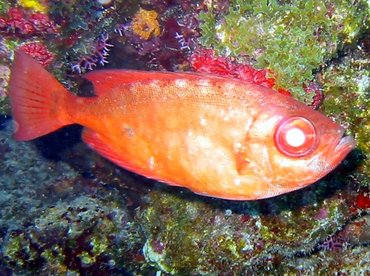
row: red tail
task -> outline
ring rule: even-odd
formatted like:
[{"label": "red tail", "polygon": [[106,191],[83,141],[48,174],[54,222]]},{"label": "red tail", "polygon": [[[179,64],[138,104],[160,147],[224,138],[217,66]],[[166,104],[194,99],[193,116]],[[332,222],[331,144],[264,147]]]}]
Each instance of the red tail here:
[{"label": "red tail", "polygon": [[48,72],[36,61],[22,51],[17,51],[12,69],[10,80],[9,91],[13,117],[15,121],[15,129],[14,138],[17,140],[30,140],[51,132],[66,125],[73,123],[65,108],[67,101],[74,97],[62,86],[52,74]]}]

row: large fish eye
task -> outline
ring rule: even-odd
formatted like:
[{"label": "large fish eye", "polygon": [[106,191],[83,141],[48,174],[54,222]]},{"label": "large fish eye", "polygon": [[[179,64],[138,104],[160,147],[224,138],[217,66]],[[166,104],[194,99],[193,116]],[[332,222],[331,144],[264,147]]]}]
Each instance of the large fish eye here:
[{"label": "large fish eye", "polygon": [[315,148],[317,144],[317,137],[315,128],[313,124],[308,120],[302,117],[296,116],[293,117],[283,118],[278,124],[275,131],[274,137],[274,141],[277,148],[281,153],[287,156],[292,157],[301,157],[306,155],[312,152]]}]

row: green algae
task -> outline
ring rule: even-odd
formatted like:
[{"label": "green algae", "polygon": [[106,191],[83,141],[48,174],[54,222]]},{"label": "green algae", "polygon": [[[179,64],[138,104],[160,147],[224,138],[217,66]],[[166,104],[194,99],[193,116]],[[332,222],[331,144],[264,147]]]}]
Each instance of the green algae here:
[{"label": "green algae", "polygon": [[[280,268],[267,275],[274,275],[278,274],[293,275],[301,274],[314,275],[334,274],[339,271],[345,275],[368,275],[370,271],[370,252],[367,246],[359,246],[362,244],[368,244],[369,240],[369,234],[370,224],[369,215],[353,220],[343,228],[340,232],[345,233],[351,232],[351,234],[341,247],[339,241],[334,239],[333,242],[340,246],[335,250],[329,250],[313,251],[310,255],[302,256],[299,258],[293,258],[287,262],[282,262]],[[357,240],[350,245],[349,245],[353,240]]]},{"label": "green algae", "polygon": [[[106,265],[119,263],[125,260],[126,269],[132,264],[128,264],[129,248],[133,251],[133,244],[128,244],[132,241],[136,244],[140,239],[138,230],[134,224],[122,225],[122,221],[126,215],[124,209],[118,209],[113,206],[102,206],[102,201],[82,196],[68,204],[60,203],[50,209],[34,221],[35,225],[30,227],[26,230],[14,235],[3,245],[4,256],[9,265],[19,269],[30,269],[34,263],[41,264],[50,271],[55,273],[76,271],[96,267],[98,263]],[[130,237],[134,233],[135,238]]]},{"label": "green algae", "polygon": [[11,63],[10,58],[10,54],[15,48],[20,43],[16,40],[0,38],[0,115],[6,115],[10,113],[10,101],[8,97],[7,98],[8,92],[8,85],[10,77],[10,65]]},{"label": "green algae", "polygon": [[7,0],[3,1],[0,1],[0,14],[2,14],[6,12],[9,8],[9,1]]},{"label": "green algae", "polygon": [[312,94],[305,92],[302,85],[314,80],[314,72],[320,69],[327,61],[336,56],[338,51],[345,45],[353,43],[357,38],[367,27],[369,7],[367,1],[356,1],[356,3],[341,0],[331,1],[322,1],[314,0],[304,1],[300,0],[290,1],[249,1],[233,0],[227,14],[216,14],[211,3],[208,12],[201,13],[200,18],[204,22],[200,25],[202,36],[199,41],[205,46],[213,48],[221,54],[226,56],[230,55],[240,59],[243,57],[259,68],[267,68],[271,70],[277,81],[277,87],[282,87],[290,90],[295,97],[307,103],[312,101]]},{"label": "green algae", "polygon": [[0,97],[0,115],[5,115],[10,114],[11,107],[10,106],[10,101],[8,97]]},{"label": "green algae", "polygon": [[261,237],[258,235],[249,235],[241,233],[236,234],[234,229],[240,227],[240,222],[237,217],[234,218],[230,217],[230,221],[226,222],[222,211],[216,211],[209,207],[205,202],[199,201],[189,201],[187,202],[180,198],[170,194],[165,195],[155,192],[151,194],[151,200],[152,204],[142,212],[143,226],[148,239],[144,248],[144,254],[148,261],[152,263],[162,270],[171,273],[188,273],[191,269],[200,273],[210,271],[207,263],[212,262],[213,269],[226,265],[230,268],[240,266],[240,262],[241,254],[245,256],[249,253],[245,248],[247,242],[243,240],[248,236],[253,240]]},{"label": "green algae", "polygon": [[[289,200],[279,198],[259,202],[227,204],[232,210],[221,207],[222,201],[214,200],[188,200],[188,198],[161,191],[153,191],[148,195],[150,199],[148,206],[140,210],[141,224],[147,239],[143,250],[146,260],[162,271],[173,274],[189,273],[198,274],[221,274],[231,270],[237,273],[262,271],[270,269],[277,269],[280,265],[270,263],[271,259],[281,260],[299,254],[308,254],[315,250],[318,243],[337,232],[343,226],[350,215],[346,200],[335,195],[324,200],[320,199],[317,190],[324,188],[320,186],[309,192],[292,195]],[[306,200],[312,200],[311,204],[294,208],[287,208],[285,202],[302,202],[302,198]],[[280,211],[268,213],[261,212],[261,207],[267,203],[271,208]]]},{"label": "green algae", "polygon": [[[67,163],[48,160],[42,156],[32,143],[18,143],[11,139],[11,129],[8,124],[6,128],[0,132],[0,148],[3,164],[0,168],[0,172],[4,177],[0,184],[2,191],[0,199],[2,242],[0,246],[2,265],[22,275],[31,273],[36,274],[76,274],[88,271],[116,271],[123,267],[128,270],[143,266],[139,260],[134,263],[131,258],[140,258],[142,236],[137,224],[133,222],[128,213],[121,195],[105,189],[100,183],[98,187],[100,191],[86,196],[86,188],[91,192],[95,191],[91,182],[78,177],[78,173]],[[86,149],[84,153],[78,153],[73,149],[73,156],[80,154],[90,160],[95,159],[87,156],[93,153]],[[82,180],[85,188],[78,191]],[[114,176],[109,174],[110,182]]]},{"label": "green algae", "polygon": [[66,273],[68,272],[71,273],[68,269],[67,265],[65,265],[65,261],[66,261],[65,257],[63,253],[63,249],[58,246],[59,245],[55,245],[50,248],[51,249],[46,249],[45,251],[40,254],[41,258],[45,259],[48,264],[48,268],[49,272],[53,272],[57,274]]},{"label": "green algae", "polygon": [[325,99],[321,108],[326,114],[342,124],[346,127],[349,134],[353,135],[357,143],[357,148],[362,156],[362,163],[357,170],[357,176],[360,177],[359,173],[363,173],[368,180],[361,181],[367,186],[369,182],[370,172],[370,61],[368,53],[361,48],[349,53],[340,60],[326,68],[322,73],[320,81],[322,83]]}]

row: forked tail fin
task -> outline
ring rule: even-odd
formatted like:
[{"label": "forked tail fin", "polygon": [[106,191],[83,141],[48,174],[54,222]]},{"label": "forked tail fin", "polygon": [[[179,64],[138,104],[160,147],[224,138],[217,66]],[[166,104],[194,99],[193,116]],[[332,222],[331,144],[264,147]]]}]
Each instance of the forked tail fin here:
[{"label": "forked tail fin", "polygon": [[41,136],[51,132],[64,126],[73,123],[65,108],[68,101],[73,100],[74,96],[65,89],[52,74],[47,71],[36,61],[24,52],[18,50],[15,54],[15,57],[11,72],[9,87],[9,93],[13,117],[15,124],[15,129],[14,138],[17,140],[30,140]]}]

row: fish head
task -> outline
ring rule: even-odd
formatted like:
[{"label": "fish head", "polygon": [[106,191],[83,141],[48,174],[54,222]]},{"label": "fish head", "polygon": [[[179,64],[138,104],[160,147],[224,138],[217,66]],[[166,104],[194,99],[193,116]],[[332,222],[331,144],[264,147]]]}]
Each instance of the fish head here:
[{"label": "fish head", "polygon": [[247,160],[241,168],[240,173],[246,172],[252,169],[270,187],[263,197],[269,197],[299,189],[315,182],[327,174],[335,168],[356,145],[354,139],[350,136],[344,136],[345,129],[321,113],[313,110],[306,106],[300,104],[293,108],[287,108],[283,106],[271,109],[267,112],[258,115],[253,124],[247,138],[243,156],[254,156],[254,158],[247,157]]}]

